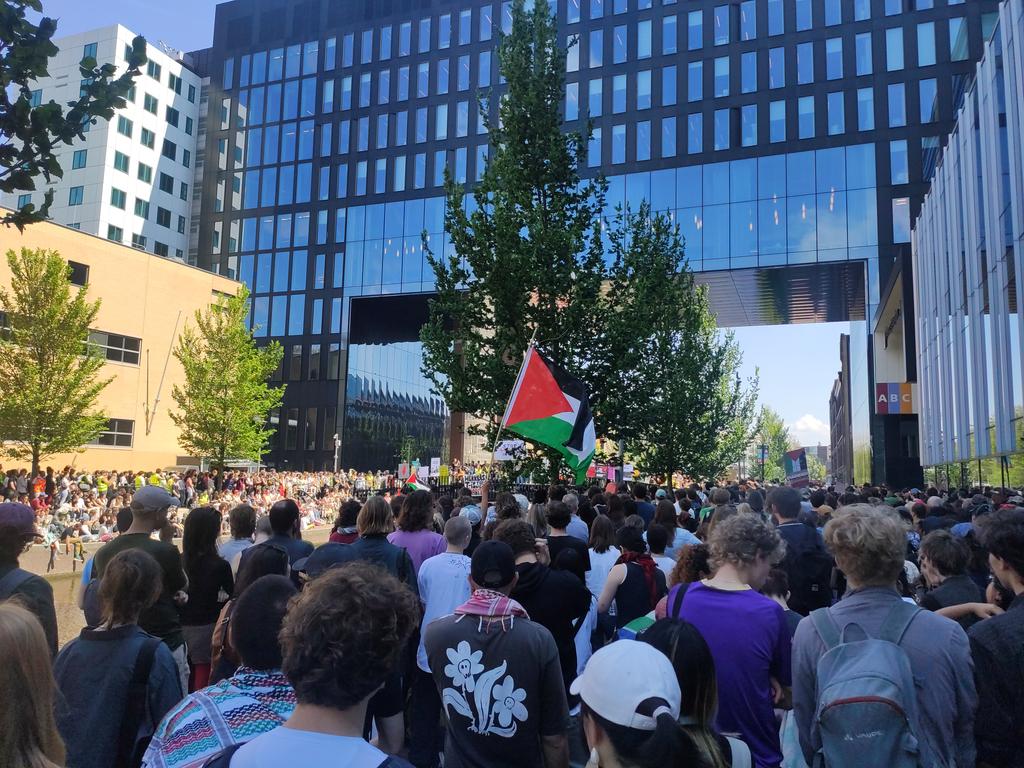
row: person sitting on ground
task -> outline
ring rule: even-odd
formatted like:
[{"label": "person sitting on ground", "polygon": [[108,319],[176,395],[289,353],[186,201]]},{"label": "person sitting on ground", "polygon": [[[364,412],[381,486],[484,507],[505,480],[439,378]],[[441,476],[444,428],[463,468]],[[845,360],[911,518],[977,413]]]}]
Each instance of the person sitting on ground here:
[{"label": "person sitting on ground", "polygon": [[672,663],[681,691],[680,724],[696,745],[706,764],[715,768],[751,766],[750,748],[738,738],[722,735],[716,730],[715,723],[718,707],[718,692],[714,661],[706,641],[693,624],[677,619],[660,619],[636,638],[661,651]]},{"label": "person sitting on ground", "polygon": [[356,522],[361,505],[356,499],[348,499],[342,503],[334,528],[329,536],[329,541],[344,544],[351,544],[359,537]]},{"label": "person sitting on ground", "polygon": [[[975,603],[984,601],[984,593],[966,572],[970,557],[970,550],[962,539],[945,530],[937,530],[927,535],[921,542],[919,558],[921,575],[930,588],[920,600],[921,607],[931,611],[966,603]],[[974,614],[968,614],[957,620],[966,631],[979,620]]]},{"label": "person sitting on ground", "polygon": [[418,490],[404,497],[397,521],[397,530],[388,535],[387,540],[391,543],[405,549],[412,561],[414,571],[418,573],[421,564],[427,559],[445,551],[446,547],[445,538],[433,531],[434,513],[434,502],[431,492],[424,490]]},{"label": "person sitting on ground", "polygon": [[236,576],[241,552],[251,547],[256,528],[256,512],[250,504],[238,504],[231,509],[228,515],[231,539],[219,545],[218,554],[232,566],[232,576]]},{"label": "person sitting on ground", "polygon": [[15,768],[64,768],[66,752],[55,719],[55,690],[48,640],[37,617],[17,601],[0,602],[0,732],[0,766]]},{"label": "person sitting on ground", "polygon": [[617,544],[622,553],[617,563],[610,571],[597,606],[599,615],[607,613],[614,599],[616,607],[615,626],[620,628],[655,609],[656,604],[666,592],[665,574],[661,571],[647,550],[640,531],[627,524],[617,533]]},{"label": "person sitting on ground", "polygon": [[225,768],[278,768],[283,765],[310,766],[334,765],[349,768],[396,768],[407,763],[391,758],[362,738],[368,702],[395,670],[418,621],[419,609],[415,595],[396,579],[367,562],[351,562],[332,568],[315,578],[292,600],[280,632],[284,674],[294,689],[297,705],[285,724],[253,739],[219,762]]},{"label": "person sitting on ground", "polygon": [[695,742],[679,724],[681,692],[672,664],[665,655],[651,645],[633,640],[620,640],[596,651],[582,674],[573,683],[572,692],[579,695],[581,700],[583,729],[591,754],[590,766],[628,766],[632,768],[704,768],[708,765]]},{"label": "person sitting on ground", "polygon": [[575,566],[582,574],[591,569],[588,549],[585,542],[569,534],[567,529],[571,521],[571,514],[568,506],[563,501],[550,501],[547,505],[547,520],[550,527],[547,542],[551,562],[556,567],[565,568],[559,565],[559,556],[562,552],[571,551],[576,553],[578,560]]},{"label": "person sitting on ground", "polygon": [[[510,596],[520,578],[513,549],[502,540],[483,541],[472,557],[470,579],[472,596],[451,614],[426,625],[424,643],[430,667],[446,715],[445,766],[501,766],[508,768],[566,768],[570,765],[567,739],[568,711],[559,651],[550,631],[530,618],[525,608]],[[521,521],[506,521],[498,528],[498,538],[508,533],[507,526],[529,526]]]},{"label": "person sitting on ground", "polygon": [[138,766],[149,740],[162,717],[181,700],[183,694],[176,662],[166,645],[139,627],[139,617],[158,600],[163,587],[163,572],[157,561],[142,548],[129,548],[118,553],[107,562],[99,591],[103,620],[99,627],[83,629],[78,637],[64,646],[54,663],[54,676],[61,694],[56,710],[58,727],[67,748],[67,768],[117,768]]},{"label": "person sitting on ground", "polygon": [[774,526],[761,520],[757,515],[737,515],[716,522],[709,543],[714,575],[698,582],[674,585],[667,598],[667,617],[685,619],[697,627],[707,642],[714,658],[720,701],[717,723],[723,732],[739,734],[750,748],[755,764],[761,768],[776,768],[782,760],[779,729],[774,710],[775,705],[784,704],[790,681],[790,637],[781,606],[758,592],[767,578],[773,564],[782,558],[785,546]]},{"label": "person sitting on ground", "polygon": [[[825,527],[825,541],[847,579],[848,589],[842,600],[826,610],[841,639],[847,626],[854,623],[870,638],[879,638],[886,622],[893,622],[901,610],[908,621],[899,645],[908,658],[916,687],[919,717],[909,725],[920,746],[921,764],[969,766],[975,763],[973,727],[977,700],[967,635],[956,622],[904,602],[894,586],[903,570],[906,550],[905,525],[891,508],[860,504],[839,509]],[[804,758],[811,765],[823,742],[816,713],[818,662],[829,649],[811,620],[800,622],[793,640],[794,711]]]},{"label": "person sitting on ground", "polygon": [[[201,768],[208,759],[230,745],[244,743],[284,723],[295,709],[295,693],[281,670],[282,658],[278,637],[290,600],[298,591],[285,575],[268,575],[256,579],[238,599],[232,614],[231,641],[243,665],[229,678],[191,694],[167,713],[154,734],[143,760],[143,768]],[[251,559],[247,565],[251,568],[259,560]]]},{"label": "person sitting on ground", "polygon": [[646,532],[645,537],[652,558],[667,580],[675,566],[675,560],[665,554],[670,533],[660,523],[654,522]]},{"label": "person sitting on ground", "polygon": [[978,519],[976,525],[980,542],[989,552],[989,560],[995,582],[1014,596],[1005,613],[973,625],[968,633],[978,697],[978,708],[975,726],[978,765],[1012,768],[1021,765],[1022,724],[1024,720],[1024,703],[1020,694],[1024,687],[1024,662],[1021,655],[1022,639],[1024,635],[1024,509],[1002,509]]},{"label": "person sitting on ground", "polygon": [[37,536],[35,514],[29,506],[16,502],[0,502],[0,603],[14,598],[37,617],[43,629],[51,655],[57,652],[57,621],[51,584],[41,577],[19,567],[19,559]]}]

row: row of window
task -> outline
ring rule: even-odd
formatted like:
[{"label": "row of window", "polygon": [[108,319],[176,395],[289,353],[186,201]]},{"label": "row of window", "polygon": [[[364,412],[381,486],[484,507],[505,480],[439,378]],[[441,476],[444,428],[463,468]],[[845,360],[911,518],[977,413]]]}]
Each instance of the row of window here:
[{"label": "row of window", "polygon": [[[85,186],[73,186],[69,188],[68,205],[73,206],[83,205],[85,201]],[[158,190],[173,195],[175,191],[174,178],[168,174],[160,172]],[[110,199],[111,204],[118,208],[124,210],[126,205],[126,193],[116,188],[112,188]],[[150,183],[152,169],[140,163],[138,179]],[[188,200],[188,185],[184,182],[180,182],[178,195],[181,200]]]},{"label": "row of window", "polygon": [[288,450],[299,450],[299,424],[303,427],[302,449],[307,451],[318,450],[334,450],[334,436],[337,432],[336,414],[337,410],[333,405],[325,408],[308,407],[304,408],[288,408],[276,409],[269,414],[268,426],[273,430],[268,444],[271,451],[282,449]]},{"label": "row of window", "polygon": [[109,419],[106,428],[88,445],[103,447],[131,448],[133,444],[134,428],[134,420],[126,419]]},{"label": "row of window", "polygon": [[272,381],[277,382],[283,381],[294,382],[300,381],[335,380],[340,379],[341,361],[341,349],[338,343],[322,344],[316,343],[306,348],[301,345],[290,345],[285,347],[285,353],[279,366],[272,376]]},{"label": "row of window", "polygon": [[[113,224],[108,224],[107,231],[107,239],[114,242],[124,243],[124,228]],[[153,251],[157,256],[170,257],[170,248],[168,244],[158,241],[154,241]],[[132,246],[144,250],[146,249],[147,238],[141,235],[132,235]],[[183,258],[184,252],[182,248],[175,248],[175,258]]]},{"label": "row of window", "polygon": [[[124,115],[118,115],[116,131],[130,140],[134,138],[134,124],[132,120]],[[164,138],[161,147],[161,155],[172,161],[179,161],[178,145],[168,138]],[[149,129],[141,127],[139,144],[149,149],[155,149],[155,133]],[[187,168],[191,167],[191,151],[182,147],[180,157],[181,164]]]}]

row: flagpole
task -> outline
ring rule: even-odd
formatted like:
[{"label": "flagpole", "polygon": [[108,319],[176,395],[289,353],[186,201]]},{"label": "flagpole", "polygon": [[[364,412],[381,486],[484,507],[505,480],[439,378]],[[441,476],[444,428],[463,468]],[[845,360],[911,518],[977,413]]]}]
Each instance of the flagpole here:
[{"label": "flagpole", "polygon": [[[499,428],[492,446],[489,475],[493,470],[493,466],[495,462],[495,456],[497,447],[504,427],[505,416],[507,413],[508,409],[516,390],[514,386],[505,405]],[[517,375],[517,381],[527,363],[530,350],[536,346],[537,327],[535,326],[534,330],[523,358],[519,373]]]}]

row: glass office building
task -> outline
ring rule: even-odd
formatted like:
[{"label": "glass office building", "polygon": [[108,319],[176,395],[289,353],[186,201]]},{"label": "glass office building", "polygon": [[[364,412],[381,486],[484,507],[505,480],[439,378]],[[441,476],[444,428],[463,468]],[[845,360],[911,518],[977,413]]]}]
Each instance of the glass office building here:
[{"label": "glass office building", "polygon": [[[709,285],[722,325],[847,320],[859,324],[866,359],[851,386],[865,395],[853,398],[854,440],[877,475],[890,465],[870,447],[870,342],[866,328],[892,263],[909,245],[911,224],[981,47],[996,20],[996,0],[552,0],[566,54],[565,121],[570,128],[594,121],[584,173],[609,177],[609,205],[646,198],[680,222],[691,265]],[[480,109],[494,109],[502,88],[495,46],[511,23],[511,3],[498,0],[394,0],[387,2],[236,0],[218,6],[213,48],[205,54],[210,80],[198,255],[200,265],[240,278],[253,288],[252,320],[260,337],[278,339],[287,349],[280,377],[289,384],[278,422],[286,424],[267,459],[276,466],[329,467],[335,431],[341,435],[343,464],[368,468],[397,453],[402,437],[423,442],[423,456],[442,454],[450,417],[418,372],[416,334],[433,283],[420,233],[438,253],[448,248],[443,229],[443,169],[470,186],[486,166],[489,142]]]},{"label": "glass office building", "polygon": [[[926,197],[914,229],[915,300],[918,329],[918,365],[921,394],[921,458],[925,465],[965,464],[972,475],[976,459],[1008,456],[1024,451],[1024,356],[1021,344],[1024,316],[1017,305],[1024,291],[1021,257],[1024,247],[1024,0],[1007,0],[1000,9],[1000,21],[984,53],[938,167],[931,190]],[[1020,456],[1000,464],[1018,479]],[[993,472],[984,481],[992,483],[1008,481]]]}]

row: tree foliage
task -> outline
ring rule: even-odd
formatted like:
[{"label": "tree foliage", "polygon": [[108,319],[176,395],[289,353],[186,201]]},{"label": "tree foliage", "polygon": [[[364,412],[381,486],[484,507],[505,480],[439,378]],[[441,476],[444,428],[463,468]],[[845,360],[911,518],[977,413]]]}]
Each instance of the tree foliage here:
[{"label": "tree foliage", "polygon": [[97,399],[110,380],[99,376],[104,361],[94,348],[85,344],[101,302],[89,302],[87,287],[75,288],[70,283],[68,265],[56,251],[21,249],[20,253],[8,251],[6,256],[11,275],[10,289],[0,286],[0,308],[6,320],[0,326],[0,453],[17,460],[31,460],[33,474],[38,472],[40,460],[50,455],[76,451],[96,437],[107,425],[108,417],[98,410]]},{"label": "tree foliage", "polygon": [[182,333],[173,353],[184,369],[186,383],[172,388],[172,395],[179,410],[170,414],[180,431],[179,444],[199,457],[209,458],[214,466],[223,468],[229,459],[258,461],[266,450],[267,442],[273,431],[265,426],[269,412],[281,404],[285,387],[268,387],[268,379],[281,363],[284,350],[276,341],[258,349],[246,324],[248,293],[244,286],[236,296],[220,298],[215,305],[195,313],[194,326],[187,326]]},{"label": "tree foliage", "polygon": [[[786,477],[785,472],[784,455],[791,447],[791,438],[789,431],[780,415],[768,407],[762,407],[757,434],[757,443],[768,447],[768,456],[764,469],[764,478],[766,482],[777,483],[785,482]],[[759,462],[755,462],[754,466],[760,471]]]},{"label": "tree foliage", "polygon": [[[132,45],[131,59],[119,76],[113,63],[98,65],[94,58],[86,57],[80,63],[81,87],[80,96],[63,107],[52,100],[32,107],[32,82],[48,75],[48,61],[59,51],[51,40],[57,28],[57,20],[45,16],[35,25],[26,16],[27,12],[42,12],[41,0],[6,0],[0,7],[0,155],[0,193],[34,192],[39,175],[49,184],[54,178],[62,178],[63,171],[55,154],[57,146],[84,139],[84,127],[100,118],[109,120],[117,109],[125,105],[125,98],[140,68],[146,61],[146,45],[143,37],[136,37]],[[45,219],[53,198],[53,189],[47,191],[41,205],[30,204],[19,210],[0,215],[0,224],[22,228],[27,224]]]}]

